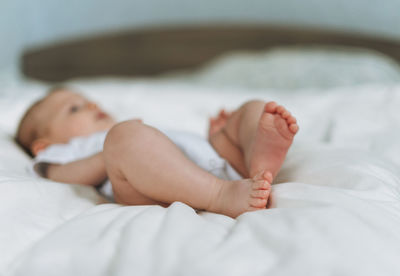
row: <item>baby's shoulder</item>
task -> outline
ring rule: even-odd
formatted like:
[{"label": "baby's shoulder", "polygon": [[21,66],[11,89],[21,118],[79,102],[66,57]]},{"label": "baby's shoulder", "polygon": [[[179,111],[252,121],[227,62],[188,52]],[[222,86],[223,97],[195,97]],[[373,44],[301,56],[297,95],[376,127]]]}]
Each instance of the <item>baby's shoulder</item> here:
[{"label": "baby's shoulder", "polygon": [[68,145],[72,147],[78,147],[76,148],[86,147],[90,148],[98,146],[103,146],[107,133],[107,131],[99,131],[101,132],[96,132],[92,134],[85,136],[78,136],[71,139],[67,144],[62,144],[64,145]]},{"label": "baby's shoulder", "polygon": [[74,161],[88,157],[102,151],[105,138],[107,133],[105,132],[99,132],[86,136],[81,136],[72,138],[68,143],[63,143],[50,145],[44,150],[40,152],[35,159],[36,162],[61,163],[65,163]]}]

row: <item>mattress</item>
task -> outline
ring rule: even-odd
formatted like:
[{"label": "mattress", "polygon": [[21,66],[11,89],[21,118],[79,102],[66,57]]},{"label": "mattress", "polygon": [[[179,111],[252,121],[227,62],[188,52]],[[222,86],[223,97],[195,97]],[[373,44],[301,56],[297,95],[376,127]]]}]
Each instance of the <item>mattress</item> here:
[{"label": "mattress", "polygon": [[108,78],[70,81],[70,85],[98,103],[120,121],[138,116],[148,124],[158,127],[186,130],[205,136],[207,131],[207,119],[221,108],[232,109],[249,99],[274,100],[286,106],[298,119],[300,130],[280,172],[273,185],[271,198],[274,208],[243,214],[236,219],[208,212],[197,212],[189,206],[177,201],[167,208],[159,206],[124,206],[107,202],[90,187],[59,183],[31,176],[28,171],[31,160],[14,143],[12,138],[17,122],[28,105],[43,95],[48,85],[25,80],[7,86],[0,100],[1,117],[0,122],[0,218],[0,274],[9,275],[270,275],[399,275],[400,229],[400,146],[400,112],[400,82],[376,82],[366,84],[349,84],[332,87],[305,87],[301,89],[240,86],[214,86],[182,81],[182,77],[173,77],[156,80]]}]

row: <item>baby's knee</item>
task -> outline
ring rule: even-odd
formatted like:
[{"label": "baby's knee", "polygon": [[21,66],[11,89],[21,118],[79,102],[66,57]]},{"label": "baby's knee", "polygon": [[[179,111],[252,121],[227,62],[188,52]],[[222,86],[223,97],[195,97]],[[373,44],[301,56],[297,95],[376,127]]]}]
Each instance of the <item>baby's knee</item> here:
[{"label": "baby's knee", "polygon": [[132,148],[136,145],[140,144],[142,140],[145,141],[149,131],[148,129],[149,127],[136,120],[132,120],[119,123],[112,127],[107,134],[104,144],[104,148],[103,149],[106,156],[112,154],[118,154]]}]

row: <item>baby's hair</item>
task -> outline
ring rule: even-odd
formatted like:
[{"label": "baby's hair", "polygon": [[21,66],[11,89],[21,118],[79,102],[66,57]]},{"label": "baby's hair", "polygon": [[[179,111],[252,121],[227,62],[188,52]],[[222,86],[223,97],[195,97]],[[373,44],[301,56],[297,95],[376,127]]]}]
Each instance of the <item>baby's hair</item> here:
[{"label": "baby's hair", "polygon": [[56,85],[51,87],[47,90],[46,95],[42,98],[33,103],[27,110],[22,117],[18,125],[17,131],[14,140],[29,156],[34,157],[34,156],[30,148],[32,142],[39,138],[40,133],[37,129],[33,128],[29,131],[27,135],[27,139],[22,139],[22,131],[28,119],[33,113],[38,106],[51,94],[59,91],[66,90],[72,90],[68,86],[62,85]]}]

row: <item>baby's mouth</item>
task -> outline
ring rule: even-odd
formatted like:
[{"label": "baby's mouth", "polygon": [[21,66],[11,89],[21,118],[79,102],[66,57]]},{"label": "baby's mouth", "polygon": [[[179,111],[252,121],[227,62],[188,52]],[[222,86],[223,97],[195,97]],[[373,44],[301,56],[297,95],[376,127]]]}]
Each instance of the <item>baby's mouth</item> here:
[{"label": "baby's mouth", "polygon": [[102,120],[100,119],[104,119],[108,117],[108,114],[107,114],[103,112],[98,112],[97,117],[97,119]]}]

